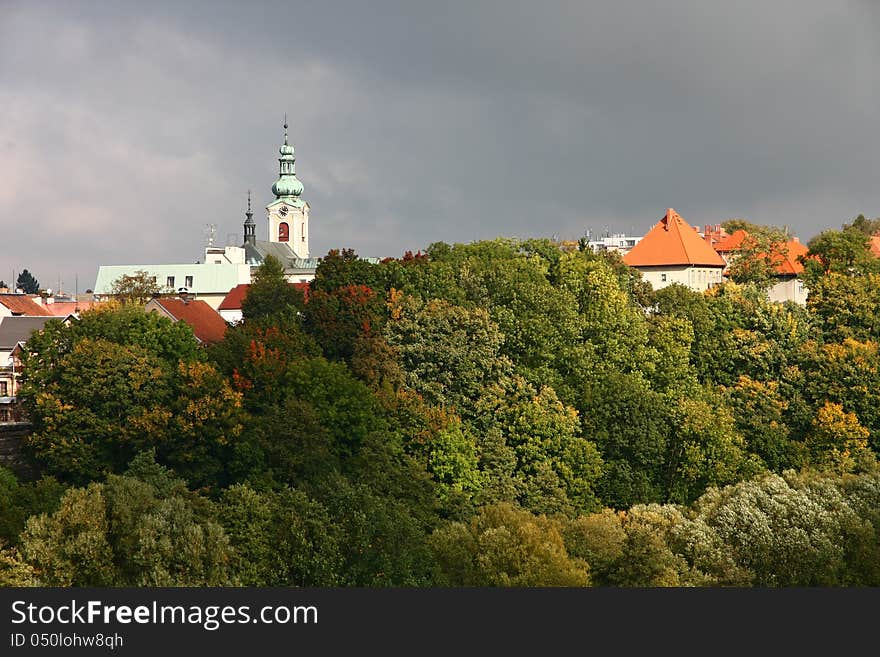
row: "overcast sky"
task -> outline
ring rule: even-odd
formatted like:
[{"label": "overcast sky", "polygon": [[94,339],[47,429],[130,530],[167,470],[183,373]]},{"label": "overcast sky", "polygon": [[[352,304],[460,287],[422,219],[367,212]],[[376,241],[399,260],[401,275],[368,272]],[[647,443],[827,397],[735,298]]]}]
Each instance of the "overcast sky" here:
[{"label": "overcast sky", "polygon": [[861,214],[880,216],[880,76],[879,3],[836,0],[521,2],[316,1],[304,2],[59,2],[0,0],[0,280],[28,268],[44,287],[91,288],[101,264],[186,263],[202,258],[207,224],[216,224],[215,243],[241,243],[247,190],[252,188],[259,239],[267,239],[265,211],[277,173],[283,114],[287,112],[305,199],[311,204],[311,252],[320,257],[331,248],[351,247],[364,256],[399,255],[437,241],[464,242],[499,236],[543,236],[576,239],[588,230],[643,234],[671,206],[695,226],[737,217],[764,224],[787,225],[804,240]]}]

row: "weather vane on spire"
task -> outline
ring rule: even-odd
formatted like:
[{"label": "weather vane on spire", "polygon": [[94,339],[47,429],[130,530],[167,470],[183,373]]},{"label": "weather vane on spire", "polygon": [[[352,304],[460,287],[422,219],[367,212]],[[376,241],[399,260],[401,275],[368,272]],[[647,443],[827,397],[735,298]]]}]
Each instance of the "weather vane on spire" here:
[{"label": "weather vane on spire", "polygon": [[284,118],[284,143],[287,144],[288,142],[288,135],[287,130],[288,128],[287,115],[285,111]]}]

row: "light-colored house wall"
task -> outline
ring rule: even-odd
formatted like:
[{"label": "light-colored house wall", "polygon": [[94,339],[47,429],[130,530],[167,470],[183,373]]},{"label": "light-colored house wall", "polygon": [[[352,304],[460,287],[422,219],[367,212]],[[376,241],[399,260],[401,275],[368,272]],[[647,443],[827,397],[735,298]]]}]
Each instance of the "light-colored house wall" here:
[{"label": "light-colored house wall", "polygon": [[768,290],[768,297],[770,301],[779,302],[791,301],[800,305],[805,305],[809,291],[802,280],[795,278],[781,279]]},{"label": "light-colored house wall", "polygon": [[[176,293],[179,288],[186,288],[192,298],[204,301],[215,310],[232,288],[241,283],[251,283],[251,266],[243,263],[236,264],[228,261],[219,263],[155,265],[116,265],[99,267],[94,292],[98,298],[110,296],[114,282],[124,275],[133,276],[139,271],[146,271],[149,275],[154,276],[161,290],[166,293]],[[173,286],[167,286],[169,276],[174,278]],[[192,277],[192,285],[187,285],[187,277]]]},{"label": "light-colored house wall", "polygon": [[675,283],[683,285],[695,291],[702,292],[722,282],[722,268],[706,266],[678,266],[637,267],[637,269],[643,274],[643,278],[652,285],[653,289],[658,290]]}]

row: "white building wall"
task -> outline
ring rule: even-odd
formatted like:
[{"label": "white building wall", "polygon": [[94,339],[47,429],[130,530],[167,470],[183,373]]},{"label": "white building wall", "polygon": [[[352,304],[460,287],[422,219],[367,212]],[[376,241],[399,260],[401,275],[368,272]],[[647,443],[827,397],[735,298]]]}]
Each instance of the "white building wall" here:
[{"label": "white building wall", "polygon": [[643,278],[652,285],[653,289],[658,290],[675,283],[683,285],[697,292],[702,292],[722,282],[722,268],[705,266],[679,266],[638,267],[639,271],[643,274]]},{"label": "white building wall", "polygon": [[806,305],[807,296],[809,291],[805,286],[802,280],[795,278],[789,278],[778,282],[768,290],[768,297],[770,301],[779,302],[791,301],[801,305]]}]

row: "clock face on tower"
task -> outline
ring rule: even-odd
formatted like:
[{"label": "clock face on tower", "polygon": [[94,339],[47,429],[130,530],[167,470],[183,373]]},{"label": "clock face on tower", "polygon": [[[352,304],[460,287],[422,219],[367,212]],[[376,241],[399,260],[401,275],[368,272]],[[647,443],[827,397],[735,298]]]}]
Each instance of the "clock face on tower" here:
[{"label": "clock face on tower", "polygon": [[288,211],[288,207],[286,205],[282,205],[279,209],[278,213],[282,216],[282,217],[287,215]]}]

